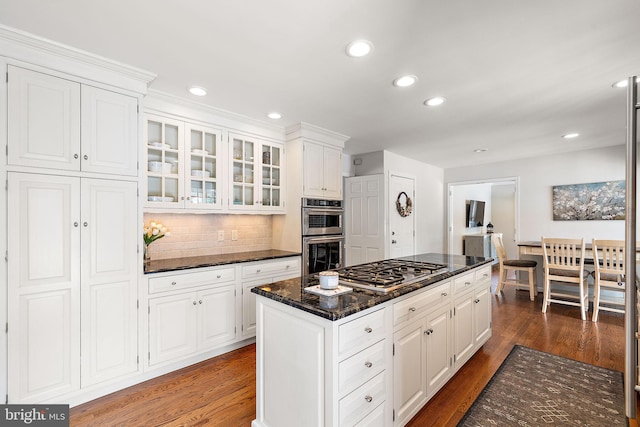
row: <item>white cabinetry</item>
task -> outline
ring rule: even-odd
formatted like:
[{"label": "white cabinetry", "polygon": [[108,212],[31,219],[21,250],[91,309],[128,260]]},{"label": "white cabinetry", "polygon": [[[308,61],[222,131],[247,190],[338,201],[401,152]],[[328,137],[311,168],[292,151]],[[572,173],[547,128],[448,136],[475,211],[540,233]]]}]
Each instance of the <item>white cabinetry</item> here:
[{"label": "white cabinetry", "polygon": [[137,367],[136,270],[137,217],[136,213],[137,185],[133,182],[9,172],[8,177],[8,235],[9,259],[8,265],[9,285],[9,402],[42,402],[83,387],[135,371]]},{"label": "white cabinetry", "polygon": [[133,176],[137,176],[137,113],[138,103],[136,98],[20,67],[8,65],[8,161],[9,165],[28,166],[74,171],[81,171]]},{"label": "white cabinetry", "polygon": [[330,199],[342,199],[342,151],[337,148],[305,141],[303,149],[304,151],[303,172],[304,176],[303,180],[304,184],[303,193],[303,197],[312,197]]},{"label": "white cabinetry", "polygon": [[224,267],[199,272],[163,275],[149,279],[149,365],[178,360],[216,347],[234,341],[236,337],[236,279],[235,267]]},{"label": "white cabinetry", "polygon": [[241,210],[282,212],[284,208],[283,188],[284,178],[284,155],[283,144],[268,142],[249,136],[238,134],[229,134],[231,148],[230,157],[230,179],[231,183],[229,208],[235,210]]},{"label": "white cabinetry", "polygon": [[145,147],[146,156],[145,163],[146,178],[145,207],[183,208],[204,210],[218,210],[222,208],[222,191],[226,182],[222,168],[224,163],[222,137],[221,130],[183,122],[166,117],[147,114],[146,118]]},{"label": "white cabinetry", "polygon": [[394,406],[397,425],[402,425],[414,416],[427,401],[451,377],[453,370],[451,340],[452,334],[450,301],[451,303],[451,285],[449,281],[393,305],[395,323],[394,344]]},{"label": "white cabinetry", "polygon": [[242,288],[242,337],[247,338],[255,336],[256,332],[256,296],[250,290],[251,288],[283,280],[299,277],[301,274],[301,264],[300,257],[292,257],[288,258],[243,264],[241,266]]},{"label": "white cabinetry", "polygon": [[490,266],[486,266],[472,272],[456,277],[453,282],[455,295],[454,308],[454,358],[456,369],[464,364],[491,335]]}]

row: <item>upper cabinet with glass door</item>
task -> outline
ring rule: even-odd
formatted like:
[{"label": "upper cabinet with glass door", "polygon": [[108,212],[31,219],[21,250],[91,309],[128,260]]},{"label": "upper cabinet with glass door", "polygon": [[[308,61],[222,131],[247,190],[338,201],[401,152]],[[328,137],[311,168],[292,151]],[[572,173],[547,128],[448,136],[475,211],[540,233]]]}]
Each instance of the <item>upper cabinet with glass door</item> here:
[{"label": "upper cabinet with glass door", "polygon": [[282,188],[283,178],[283,144],[267,142],[254,138],[236,134],[230,134],[231,166],[230,170],[231,180],[230,202],[229,209],[262,212],[268,211],[275,212],[283,212],[283,192]]},{"label": "upper cabinet with glass door", "polygon": [[181,175],[183,160],[183,138],[184,126],[182,122],[158,116],[146,115],[145,145],[146,159],[146,192],[145,207],[161,207],[176,208],[184,206],[183,184]]},{"label": "upper cabinet with glass door", "polygon": [[222,208],[221,197],[221,182],[225,182],[222,178],[222,164],[221,160],[222,152],[221,137],[222,135],[220,131],[187,124],[185,132],[187,142],[185,151],[186,165],[185,188],[186,200],[185,207],[195,209],[218,209]]}]

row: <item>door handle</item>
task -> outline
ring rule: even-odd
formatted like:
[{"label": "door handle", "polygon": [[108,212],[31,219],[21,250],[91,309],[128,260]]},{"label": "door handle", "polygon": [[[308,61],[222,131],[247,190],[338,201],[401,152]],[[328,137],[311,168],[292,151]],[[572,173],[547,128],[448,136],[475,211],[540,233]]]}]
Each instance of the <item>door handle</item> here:
[{"label": "door handle", "polygon": [[393,241],[390,243],[395,244],[398,242],[396,240],[391,240]]}]

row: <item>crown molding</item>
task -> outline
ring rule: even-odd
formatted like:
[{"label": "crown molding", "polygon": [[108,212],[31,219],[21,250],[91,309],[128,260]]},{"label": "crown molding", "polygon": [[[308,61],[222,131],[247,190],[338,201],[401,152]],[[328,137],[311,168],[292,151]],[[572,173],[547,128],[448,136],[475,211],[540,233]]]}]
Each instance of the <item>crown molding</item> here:
[{"label": "crown molding", "polygon": [[342,134],[319,127],[305,122],[302,122],[286,128],[287,140],[292,140],[297,138],[301,138],[312,141],[335,146],[343,149],[345,145],[346,141],[350,139],[350,137]]},{"label": "crown molding", "polygon": [[132,90],[145,94],[149,83],[158,76],[154,73],[122,63],[29,33],[0,24],[0,55],[54,69],[88,79],[95,80]]}]

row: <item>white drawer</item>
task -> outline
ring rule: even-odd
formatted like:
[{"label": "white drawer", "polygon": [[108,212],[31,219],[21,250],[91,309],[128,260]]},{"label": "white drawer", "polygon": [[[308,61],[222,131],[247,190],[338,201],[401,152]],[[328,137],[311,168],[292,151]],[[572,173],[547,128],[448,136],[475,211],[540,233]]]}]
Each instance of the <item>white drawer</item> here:
[{"label": "white drawer", "polygon": [[339,353],[342,354],[346,351],[354,351],[360,348],[366,347],[384,338],[385,334],[385,325],[384,318],[385,308],[377,311],[341,325],[338,328],[338,345]]},{"label": "white drawer", "polygon": [[385,378],[386,370],[367,382],[339,401],[339,415],[340,427],[349,427],[354,425],[364,418],[386,400],[386,395]]},{"label": "white drawer", "polygon": [[406,321],[419,317],[434,307],[440,304],[449,302],[451,299],[451,282],[448,281],[440,285],[437,285],[430,289],[428,288],[419,294],[394,304],[393,306],[394,326]]},{"label": "white drawer", "polygon": [[476,282],[482,281],[491,280],[491,267],[492,266],[488,265],[486,266],[481,268],[475,272],[475,278]]},{"label": "white drawer", "polygon": [[355,427],[384,427],[388,424],[386,422],[387,418],[386,413],[386,409],[387,405],[381,403],[377,408],[364,418],[364,419],[357,423]]},{"label": "white drawer", "polygon": [[370,379],[382,371],[386,369],[385,358],[385,341],[383,340],[367,348],[339,363],[338,370],[339,393],[342,394],[354,389]]},{"label": "white drawer", "polygon": [[295,257],[282,260],[245,265],[242,268],[242,278],[247,279],[269,276],[274,276],[285,275],[291,273],[292,275],[299,276],[301,275],[300,264],[300,257]]},{"label": "white drawer", "polygon": [[466,273],[456,277],[454,277],[454,291],[457,293],[472,289],[475,282],[475,272],[469,272],[471,273]]},{"label": "white drawer", "polygon": [[206,285],[229,282],[235,280],[235,267],[230,267],[194,273],[184,273],[154,278],[149,278],[149,293],[155,293]]}]

